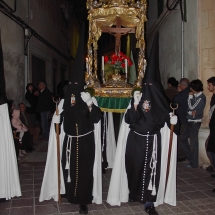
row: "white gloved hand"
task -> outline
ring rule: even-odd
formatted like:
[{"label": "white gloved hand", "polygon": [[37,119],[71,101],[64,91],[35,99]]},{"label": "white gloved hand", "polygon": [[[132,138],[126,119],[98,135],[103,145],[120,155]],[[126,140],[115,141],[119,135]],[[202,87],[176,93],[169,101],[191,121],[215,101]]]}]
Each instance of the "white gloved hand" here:
[{"label": "white gloved hand", "polygon": [[137,105],[138,105],[141,99],[142,95],[143,94],[139,92],[141,91],[135,91],[134,94],[133,98],[134,96],[134,104]]},{"label": "white gloved hand", "polygon": [[84,102],[87,103],[88,106],[92,104],[93,102],[92,103],[92,98],[90,94],[87,92],[81,92],[81,97]]},{"label": "white gloved hand", "polygon": [[175,114],[174,116],[172,112],[169,113],[170,117],[170,124],[174,125],[177,124],[178,118]]},{"label": "white gloved hand", "polygon": [[60,124],[60,115],[58,115],[54,114],[52,119],[53,123]]}]

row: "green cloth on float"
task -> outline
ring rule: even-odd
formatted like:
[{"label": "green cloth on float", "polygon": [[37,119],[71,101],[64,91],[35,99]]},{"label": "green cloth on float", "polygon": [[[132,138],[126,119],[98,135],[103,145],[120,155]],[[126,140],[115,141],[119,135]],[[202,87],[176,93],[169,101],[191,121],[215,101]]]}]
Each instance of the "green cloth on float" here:
[{"label": "green cloth on float", "polygon": [[128,98],[118,98],[102,97],[95,97],[98,103],[98,105],[102,111],[107,112],[124,113],[126,110],[128,106],[131,99],[130,97]]}]

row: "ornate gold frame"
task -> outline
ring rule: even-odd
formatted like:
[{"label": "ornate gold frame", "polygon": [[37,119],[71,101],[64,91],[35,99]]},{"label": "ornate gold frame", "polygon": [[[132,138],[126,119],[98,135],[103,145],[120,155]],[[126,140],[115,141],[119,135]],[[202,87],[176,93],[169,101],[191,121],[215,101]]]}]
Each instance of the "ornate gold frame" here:
[{"label": "ornate gold frame", "polygon": [[[121,19],[121,25],[126,28],[135,28],[135,35],[137,39],[136,47],[139,48],[138,65],[138,78],[135,83],[134,87],[141,87],[143,75],[144,75],[144,65],[145,51],[144,28],[144,22],[147,20],[146,15],[146,11],[147,5],[146,0],[134,1],[136,0],[103,0],[97,1],[91,0],[87,0],[87,4],[89,25],[89,35],[87,47],[88,49],[88,70],[85,79],[86,83],[88,87],[98,88],[102,87],[98,79],[97,74],[98,69],[97,64],[97,57],[98,41],[102,33],[102,29],[106,27],[109,28],[115,25],[118,17]],[[98,93],[99,95],[110,94],[104,89],[104,93]],[[128,88],[127,84],[123,87]],[[130,92],[132,91],[132,87],[130,87]],[[100,91],[102,90],[96,90],[96,92]],[[110,91],[110,88],[107,89]]]}]

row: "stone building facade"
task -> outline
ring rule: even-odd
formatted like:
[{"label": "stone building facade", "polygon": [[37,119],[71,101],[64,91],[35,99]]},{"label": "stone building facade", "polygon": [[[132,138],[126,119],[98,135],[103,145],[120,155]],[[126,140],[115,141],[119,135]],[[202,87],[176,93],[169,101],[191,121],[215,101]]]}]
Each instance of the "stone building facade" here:
[{"label": "stone building facade", "polygon": [[[68,1],[52,0],[48,1],[38,0],[28,0],[22,1],[6,0],[1,3],[0,20],[1,35],[3,51],[7,97],[14,100],[16,104],[23,100],[25,92],[25,87],[27,83],[32,82],[37,86],[39,79],[45,79],[51,92],[55,91],[57,85],[60,81],[68,78],[68,73],[70,62],[70,49],[69,42],[70,38],[69,23],[69,5]],[[16,7],[14,12],[10,13],[9,7],[14,9],[14,2],[16,2]]]},{"label": "stone building facade", "polygon": [[[191,81],[195,79],[199,79],[203,82],[204,88],[204,93],[207,98],[207,103],[204,111],[204,115],[201,128],[199,134],[199,156],[200,166],[204,167],[208,165],[208,160],[205,151],[205,141],[209,133],[208,124],[208,113],[211,94],[207,89],[207,79],[215,75],[215,42],[214,38],[215,34],[215,27],[214,23],[215,19],[215,1],[211,0],[184,0],[183,3],[186,3],[186,13],[187,21],[183,23],[182,22],[179,4],[175,10],[169,11],[166,6],[167,1],[165,0],[161,1],[151,0],[149,2],[147,30],[146,37],[149,51],[155,33],[159,31],[160,53],[160,69],[162,82],[165,87],[167,87],[167,79],[170,77],[175,77],[178,81],[182,77],[186,77]],[[169,0],[169,5],[173,5],[177,1]],[[158,2],[162,2],[163,8],[159,8]]]}]

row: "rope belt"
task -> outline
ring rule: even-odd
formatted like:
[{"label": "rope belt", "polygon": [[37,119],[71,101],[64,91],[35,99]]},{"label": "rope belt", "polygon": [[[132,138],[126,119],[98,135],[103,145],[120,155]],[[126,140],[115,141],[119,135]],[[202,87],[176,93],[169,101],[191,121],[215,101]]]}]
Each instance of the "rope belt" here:
[{"label": "rope belt", "polygon": [[[78,154],[78,151],[78,138],[85,136],[93,132],[94,131],[91,131],[85,134],[73,136],[67,134],[68,137],[66,151],[66,164],[65,169],[68,169],[68,175],[67,182],[71,182],[70,171],[70,162],[71,152],[72,138],[75,137],[77,138],[77,144],[76,148]],[[78,155],[77,153],[76,173],[77,173],[78,163]]]},{"label": "rope belt", "polygon": [[148,137],[150,136],[154,136],[153,143],[153,149],[151,158],[150,162],[151,174],[149,183],[148,188],[148,190],[152,190],[152,191],[151,195],[154,196],[156,195],[156,190],[155,183],[156,173],[157,155],[157,134],[149,135],[151,134],[144,135],[138,133],[138,132],[132,131],[135,133],[140,136],[146,136],[147,141],[146,150],[146,154],[144,167],[143,178],[143,182],[142,199],[143,199],[144,188],[145,180],[146,164],[147,160],[148,146]]}]

